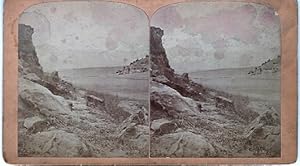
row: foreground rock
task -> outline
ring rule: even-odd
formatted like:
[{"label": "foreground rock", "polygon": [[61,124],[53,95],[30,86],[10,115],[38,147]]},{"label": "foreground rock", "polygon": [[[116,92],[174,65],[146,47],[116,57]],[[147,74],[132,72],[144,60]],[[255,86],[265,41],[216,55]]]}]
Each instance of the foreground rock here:
[{"label": "foreground rock", "polygon": [[53,94],[46,88],[41,85],[25,79],[20,78],[19,80],[19,84],[23,85],[19,87],[19,97],[22,101],[26,101],[26,104],[31,106],[33,110],[40,111],[40,114],[42,111],[46,111],[50,113],[56,113],[60,112],[61,113],[69,111],[69,110],[63,103],[64,99],[61,97]]},{"label": "foreground rock", "polygon": [[32,154],[32,156],[55,157],[55,156],[76,157],[80,157],[89,156],[90,154],[88,147],[74,134],[59,130],[51,130],[53,131],[48,131],[37,133],[33,135],[29,136],[29,140],[26,140],[27,153]]},{"label": "foreground rock", "polygon": [[276,156],[281,151],[280,148],[281,144],[280,137],[280,119],[278,114],[270,110],[265,112],[255,119],[249,126],[246,132],[246,145],[252,147],[254,151],[258,154],[264,154],[267,156]]},{"label": "foreground rock", "polygon": [[215,156],[216,154],[214,147],[200,135],[195,134],[190,132],[176,132],[178,133],[167,134],[160,137],[152,143],[153,149],[154,156],[158,157],[196,157],[203,156],[201,157]]},{"label": "foreground rock", "polygon": [[191,115],[198,115],[201,110],[198,105],[196,101],[191,98],[186,97],[182,96],[179,92],[172,88],[166,85],[152,81],[151,84],[151,119],[153,120],[161,118],[179,118],[182,114]]}]

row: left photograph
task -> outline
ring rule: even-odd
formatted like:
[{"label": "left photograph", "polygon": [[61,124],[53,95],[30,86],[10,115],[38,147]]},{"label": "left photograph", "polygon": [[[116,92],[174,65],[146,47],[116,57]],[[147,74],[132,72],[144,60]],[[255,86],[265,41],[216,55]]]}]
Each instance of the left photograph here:
[{"label": "left photograph", "polygon": [[149,22],[145,13],[136,7],[120,3],[108,2],[54,2],[50,3],[43,3],[32,6],[24,11],[19,17],[18,48],[18,157],[149,157],[149,151],[149,73]]}]

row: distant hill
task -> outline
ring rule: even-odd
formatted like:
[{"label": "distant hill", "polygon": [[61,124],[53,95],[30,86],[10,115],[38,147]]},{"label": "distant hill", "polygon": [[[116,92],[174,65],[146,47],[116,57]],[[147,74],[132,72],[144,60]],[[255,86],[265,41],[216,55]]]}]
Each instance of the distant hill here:
[{"label": "distant hill", "polygon": [[127,66],[124,66],[123,69],[117,71],[116,73],[120,75],[126,74],[139,73],[146,72],[150,69],[148,69],[149,63],[149,57],[147,54],[144,58],[138,59],[131,63]]},{"label": "distant hill", "polygon": [[259,66],[254,68],[254,69],[248,72],[248,74],[253,75],[258,75],[263,73],[268,72],[276,73],[280,71],[280,62],[281,58],[282,57],[278,56],[277,57],[273,59],[269,59],[265,62]]}]

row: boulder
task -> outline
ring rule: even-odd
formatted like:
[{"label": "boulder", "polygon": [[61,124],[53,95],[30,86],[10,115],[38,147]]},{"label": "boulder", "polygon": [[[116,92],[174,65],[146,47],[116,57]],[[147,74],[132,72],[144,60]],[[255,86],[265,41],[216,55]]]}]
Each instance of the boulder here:
[{"label": "boulder", "polygon": [[51,113],[52,111],[54,115],[56,113],[60,113],[67,112],[69,109],[63,104],[63,100],[61,97],[53,95],[48,89],[44,87],[39,84],[33,82],[22,78],[20,78],[19,81],[19,88],[18,86],[19,92],[19,96],[23,101],[27,101],[25,102],[30,104],[33,108],[31,109],[35,109],[42,110],[40,109],[47,110],[49,114],[53,114]]},{"label": "boulder", "polygon": [[152,81],[151,84],[151,92],[150,96],[151,106],[151,119],[157,119],[169,117],[177,118],[182,114],[191,115],[195,115],[199,114],[200,111],[197,102],[191,98],[186,97],[182,96],[179,92],[172,88],[166,85]]},{"label": "boulder", "polygon": [[77,157],[88,156],[89,154],[89,150],[87,146],[74,134],[65,132],[66,131],[58,130],[53,130],[49,131],[42,132],[32,135],[29,136],[29,139],[27,139],[25,145],[28,152],[30,155],[31,153],[34,158],[34,156],[39,157],[37,156],[46,157]]},{"label": "boulder", "polygon": [[86,96],[87,106],[95,107],[102,106],[104,104],[104,100],[100,98],[93,95],[88,95]]},{"label": "boulder", "polygon": [[154,131],[154,135],[162,135],[172,133],[178,128],[176,123],[173,122],[166,119],[157,119],[159,120],[155,120],[151,122],[151,127],[149,128]]},{"label": "boulder", "polygon": [[176,133],[166,134],[156,139],[154,143],[152,143],[151,152],[155,154],[160,157],[209,157],[216,156],[216,151],[215,149],[203,136],[195,134],[191,132],[178,132]]},{"label": "boulder", "polygon": [[34,134],[40,132],[46,131],[50,126],[50,122],[49,122],[45,120],[46,121],[38,121],[33,124],[29,129],[28,127],[27,134],[32,134],[32,133]]},{"label": "boulder", "polygon": [[144,151],[144,152],[148,150],[149,144],[149,126],[145,125],[140,125],[135,123],[131,123],[129,124],[128,124],[121,130],[119,136],[118,134],[118,139],[121,144],[126,146],[129,145],[135,147],[132,149],[140,150],[141,152]]},{"label": "boulder", "polygon": [[117,131],[119,132],[118,137],[118,139],[123,145],[126,144],[135,146],[135,149],[140,149],[140,151],[147,151],[147,150],[149,146],[149,124],[147,116],[144,111],[141,110],[141,111],[134,113],[124,121],[123,122],[120,127]]},{"label": "boulder", "polygon": [[246,145],[250,149],[255,153],[258,154],[268,156],[278,157],[278,154],[280,154],[280,119],[278,114],[273,110],[269,110],[265,112],[264,112],[251,123],[245,133]]},{"label": "boulder", "polygon": [[30,117],[25,119],[24,122],[24,124],[23,124],[26,129],[28,129],[32,127],[35,123],[40,122],[45,120],[37,116],[33,116],[35,117]]}]

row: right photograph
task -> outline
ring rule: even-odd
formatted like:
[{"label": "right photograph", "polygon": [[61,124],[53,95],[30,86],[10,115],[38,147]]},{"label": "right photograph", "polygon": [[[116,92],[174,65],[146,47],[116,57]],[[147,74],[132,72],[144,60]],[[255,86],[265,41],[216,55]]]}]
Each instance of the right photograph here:
[{"label": "right photograph", "polygon": [[190,158],[195,157],[230,157],[234,158],[249,157],[281,157],[280,106],[280,61],[281,57],[280,34],[280,21],[277,13],[273,8],[255,3],[227,2],[188,2],[169,5],[159,9],[151,18],[150,41],[151,76],[150,83],[150,124],[151,134],[150,157]]}]

